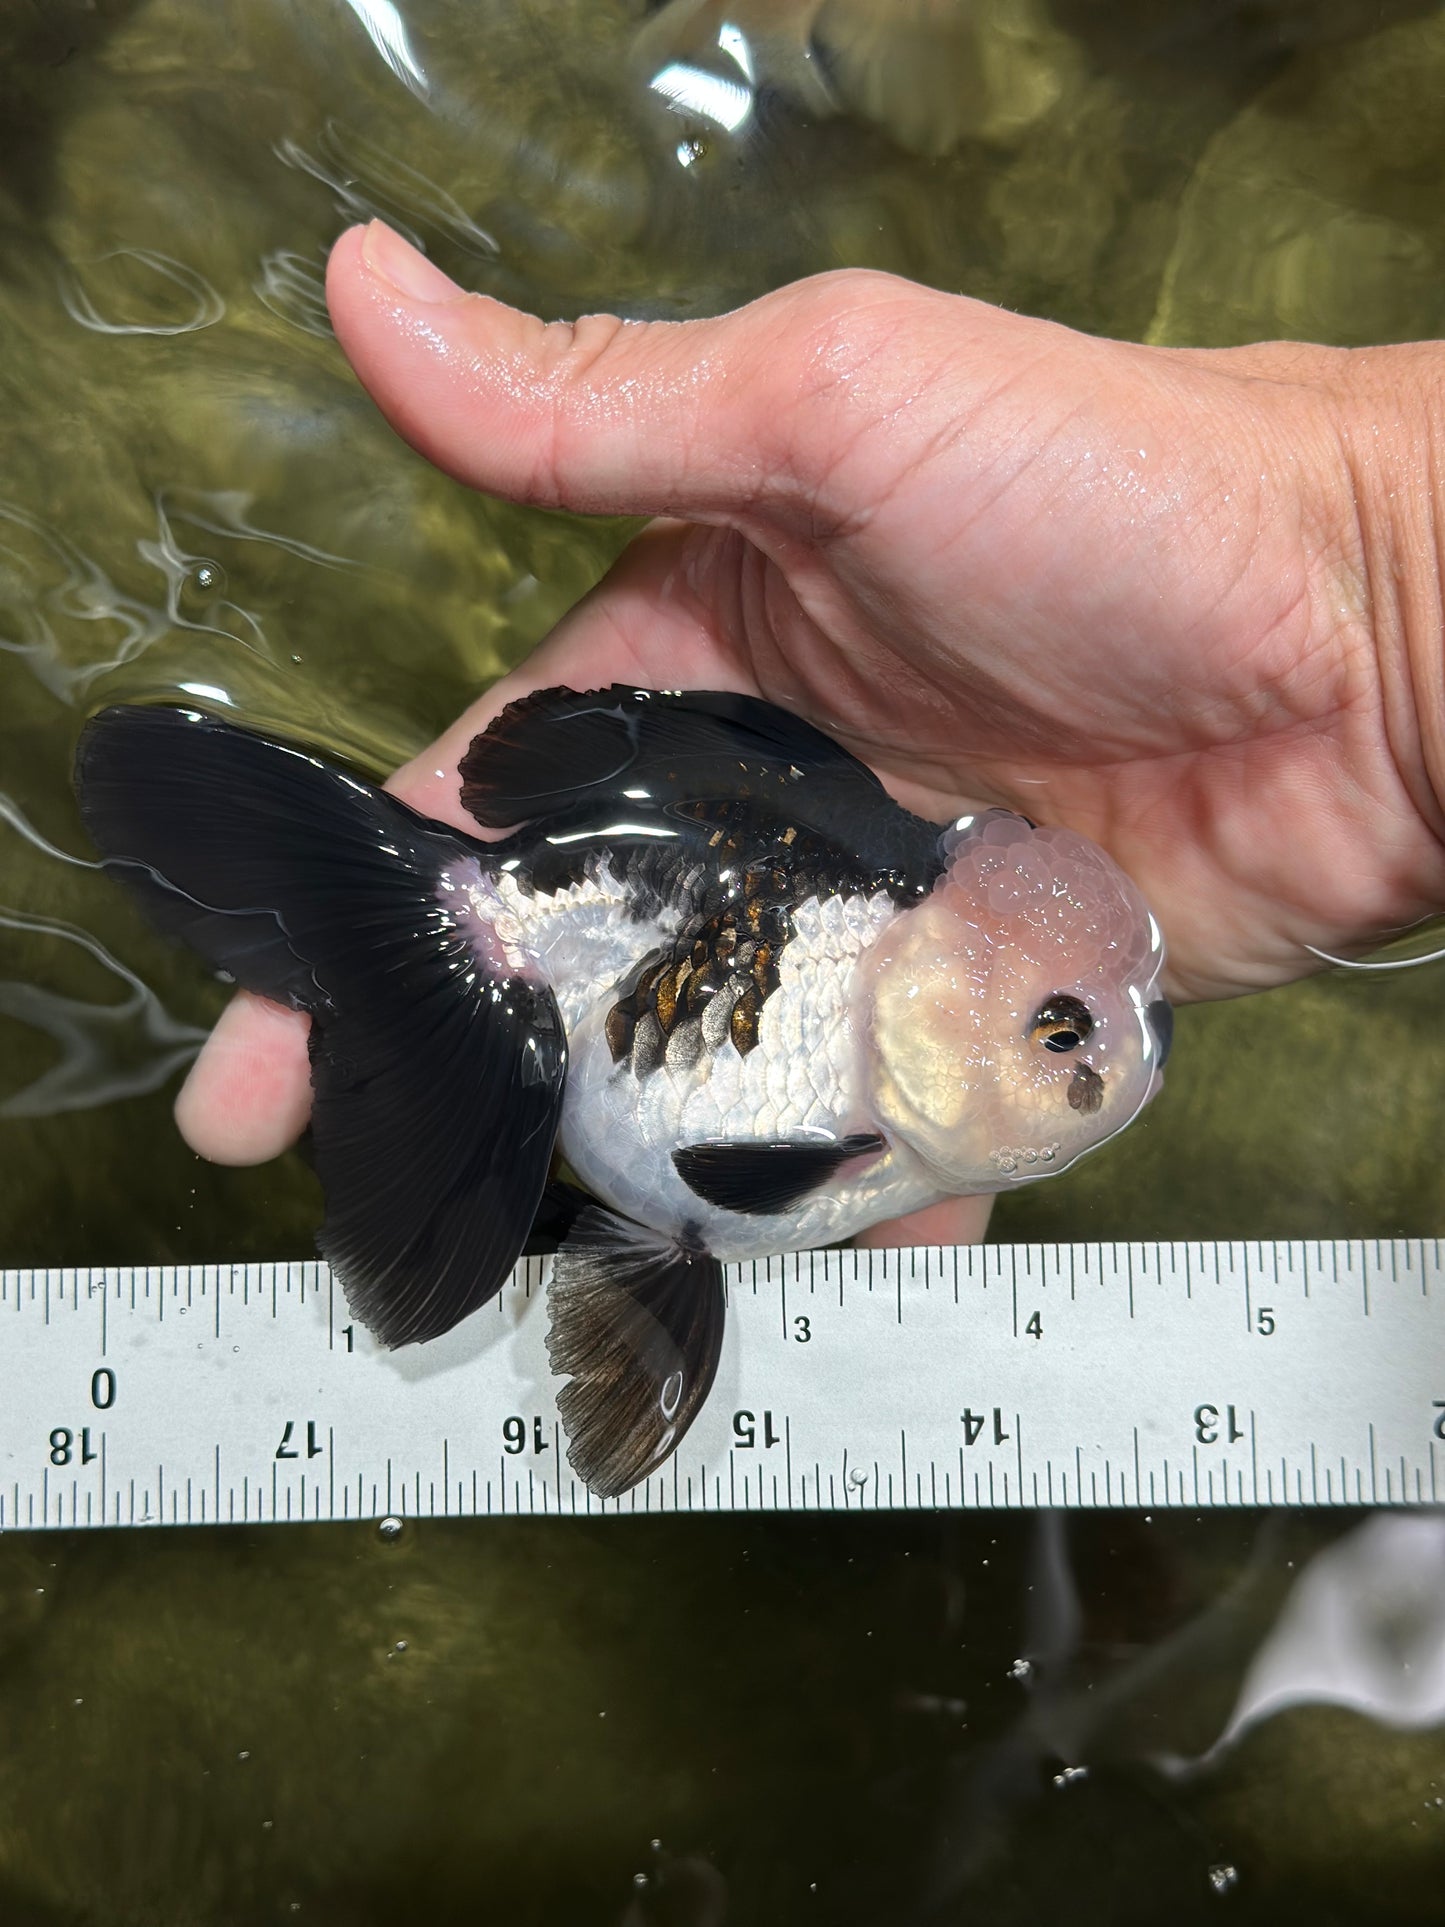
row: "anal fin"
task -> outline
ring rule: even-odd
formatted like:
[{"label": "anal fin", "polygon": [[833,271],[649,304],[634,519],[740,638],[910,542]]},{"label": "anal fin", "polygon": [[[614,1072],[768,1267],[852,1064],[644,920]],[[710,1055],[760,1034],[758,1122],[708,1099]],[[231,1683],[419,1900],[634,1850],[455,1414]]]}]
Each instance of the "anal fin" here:
[{"label": "anal fin", "polygon": [[705,1401],[719,1362],[726,1317],[722,1269],[716,1258],[637,1225],[600,1206],[592,1204],[579,1212],[555,1257],[548,1293],[550,1324],[547,1345],[552,1370],[569,1378],[557,1405],[569,1442],[568,1459],[577,1475],[601,1498],[617,1497],[656,1471],[683,1438]]},{"label": "anal fin", "polygon": [[827,1182],[842,1165],[850,1160],[875,1155],[886,1148],[886,1141],[875,1133],[856,1133],[840,1139],[764,1140],[713,1140],[679,1148],[673,1154],[674,1169],[695,1194],[717,1208],[753,1215],[768,1215],[789,1209]]}]

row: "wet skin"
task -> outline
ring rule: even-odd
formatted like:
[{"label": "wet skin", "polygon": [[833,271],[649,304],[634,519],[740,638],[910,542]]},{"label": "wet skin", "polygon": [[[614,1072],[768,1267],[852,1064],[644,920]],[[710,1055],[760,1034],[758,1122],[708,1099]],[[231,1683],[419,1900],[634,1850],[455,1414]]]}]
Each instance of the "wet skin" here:
[{"label": "wet skin", "polygon": [[[454,286],[384,227],[346,234],[332,254],[327,290],[338,334],[358,374],[401,435],[464,483],[529,503],[660,517],[537,651],[390,784],[420,810],[462,825],[456,766],[471,737],[509,700],[536,687],[611,682],[748,690],[803,713],[873,765],[903,803],[940,821],[981,800],[1075,827],[1102,843],[1137,881],[1164,926],[1176,999],[1233,996],[1305,975],[1323,951],[1358,949],[1445,906],[1445,680],[1431,456],[1445,410],[1445,357],[1435,344],[1347,352],[1290,344],[1205,352],[1114,344],[870,272],[801,281],[713,322],[625,324],[604,316],[550,326]],[[182,1131],[205,1155],[240,1164],[273,1156],[300,1132],[310,1103],[303,1018],[240,996],[219,1025],[177,1102]],[[978,1235],[987,1207],[961,1199],[876,1231],[875,1238],[949,1240]]]}]

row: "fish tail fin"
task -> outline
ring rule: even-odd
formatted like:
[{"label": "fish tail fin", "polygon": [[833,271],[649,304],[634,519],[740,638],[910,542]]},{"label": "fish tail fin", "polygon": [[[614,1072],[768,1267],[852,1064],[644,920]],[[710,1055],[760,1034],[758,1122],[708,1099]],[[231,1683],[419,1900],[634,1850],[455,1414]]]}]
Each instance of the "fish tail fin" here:
[{"label": "fish tail fin", "polygon": [[638,1225],[596,1204],[578,1211],[557,1252],[548,1289],[548,1357],[554,1371],[569,1378],[557,1401],[569,1444],[568,1459],[577,1475],[601,1498],[617,1497],[657,1470],[678,1445],[702,1407],[717,1371],[726,1321],[722,1265],[711,1255]]},{"label": "fish tail fin", "polygon": [[388,1346],[435,1338],[493,1295],[518,1259],[547,1179],[565,1079],[566,1037],[551,989],[522,970],[511,973],[490,928],[479,929],[463,886],[479,848],[381,791],[301,750],[189,709],[118,706],[88,723],[77,751],[76,786],[84,822],[99,851],[163,931],[181,938],[246,988],[310,1013],[313,1151],[327,1206],[318,1244],[342,1282],[355,1315]]}]

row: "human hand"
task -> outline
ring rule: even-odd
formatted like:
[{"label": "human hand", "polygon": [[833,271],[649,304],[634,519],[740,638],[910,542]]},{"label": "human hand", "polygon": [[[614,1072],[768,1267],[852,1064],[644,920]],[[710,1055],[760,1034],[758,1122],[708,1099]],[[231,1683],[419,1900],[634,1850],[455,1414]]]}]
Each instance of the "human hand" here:
[{"label": "human hand", "polygon": [[[1107,847],[1139,884],[1165,928],[1176,997],[1220,997],[1283,982],[1317,966],[1311,951],[1360,947],[1445,905],[1445,670],[1430,458],[1441,400],[1436,347],[1344,352],[1284,344],[1208,353],[1113,344],[869,272],[799,282],[714,322],[625,324],[603,317],[550,325],[462,292],[378,225],[344,235],[332,254],[327,288],[338,333],[359,375],[402,435],[459,480],[528,503],[677,518],[655,523],[541,646],[390,785],[418,809],[465,827],[455,768],[468,741],[507,701],[542,685],[632,684],[748,690],[803,713],[872,764],[904,803],[941,821],[986,801],[1080,829]],[[227,1012],[179,1098],[178,1120],[196,1149],[234,1163],[275,1155],[303,1127],[309,1100],[304,1018],[242,996]],[[951,1240],[983,1221],[980,1201],[963,1201],[910,1235]]]}]

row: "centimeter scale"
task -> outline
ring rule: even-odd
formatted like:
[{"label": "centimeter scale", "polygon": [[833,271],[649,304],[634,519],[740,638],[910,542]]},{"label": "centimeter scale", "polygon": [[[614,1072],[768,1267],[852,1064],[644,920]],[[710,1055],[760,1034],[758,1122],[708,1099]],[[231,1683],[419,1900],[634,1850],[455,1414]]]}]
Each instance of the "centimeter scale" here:
[{"label": "centimeter scale", "polygon": [[930,1508],[1430,1504],[1445,1494],[1445,1257],[1440,1240],[1329,1243],[1009,1246],[813,1252],[728,1267],[728,1335],[711,1399],[672,1460],[621,1500],[599,1501],[570,1472],[544,1348],[546,1259],[527,1260],[491,1305],[430,1346],[384,1353],[353,1323],[326,1266],[317,1263],[3,1272],[0,1276],[0,1529],[484,1515]]}]

